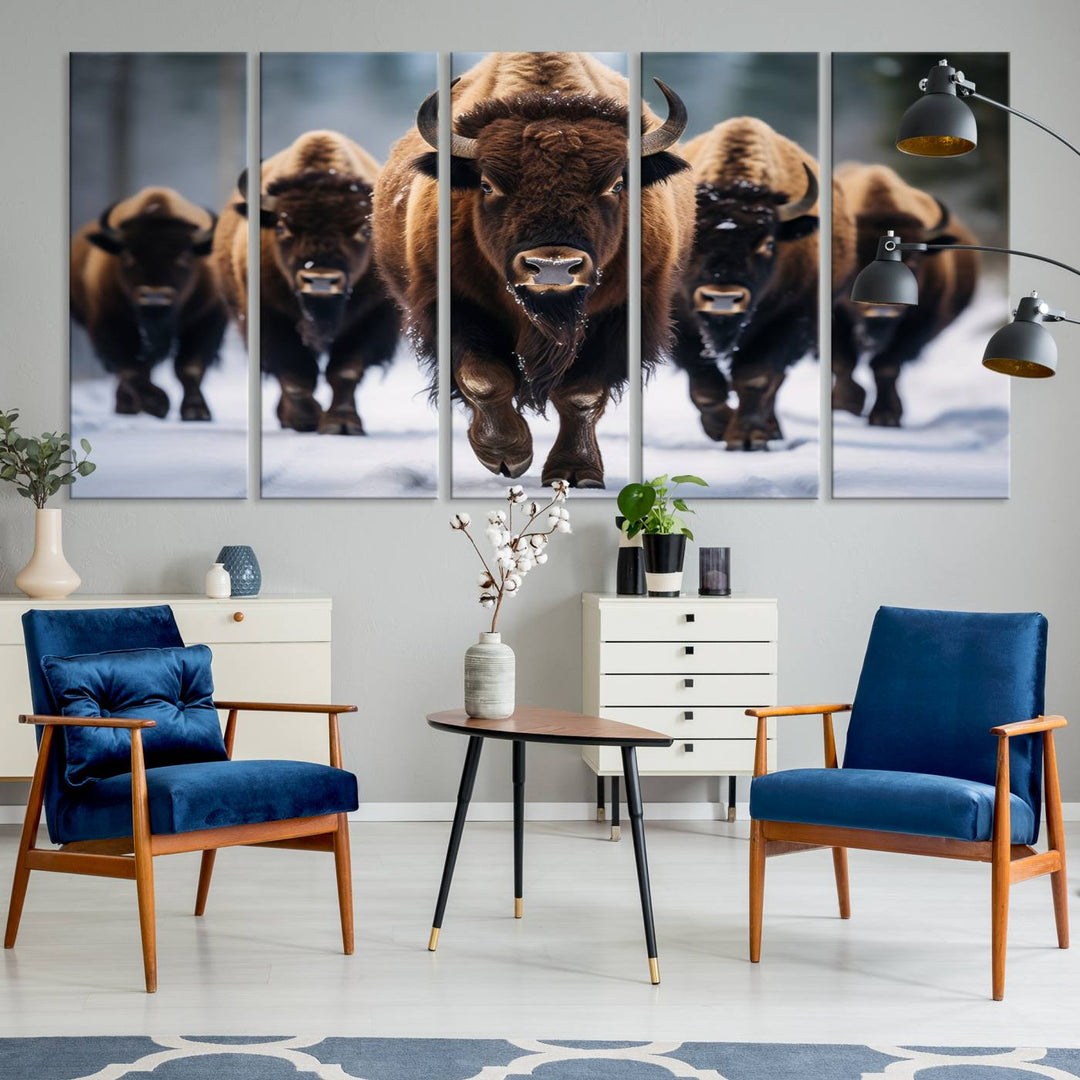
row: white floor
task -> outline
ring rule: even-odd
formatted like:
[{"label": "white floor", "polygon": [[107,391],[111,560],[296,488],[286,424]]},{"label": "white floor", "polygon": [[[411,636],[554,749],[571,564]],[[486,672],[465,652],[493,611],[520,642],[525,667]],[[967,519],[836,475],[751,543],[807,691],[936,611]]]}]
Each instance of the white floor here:
[{"label": "white floor", "polygon": [[[1034,880],[1013,889],[1007,1000],[989,1000],[989,867],[956,862],[851,852],[852,920],[837,919],[830,856],[820,851],[769,860],[763,962],[753,967],[746,960],[746,845],[744,824],[656,822],[648,828],[662,985],[648,983],[631,843],[610,843],[601,824],[529,823],[526,834],[525,919],[513,920],[510,825],[478,822],[467,829],[438,953],[427,953],[426,944],[448,831],[446,823],[353,824],[358,949],[353,957],[341,956],[331,859],[321,854],[240,849],[220,853],[206,917],[191,916],[199,857],[175,856],[156,861],[160,990],[144,995],[132,883],[43,873],[33,874],[17,949],[2,953],[0,1035],[95,1034],[300,1034],[783,1041],[908,1044],[1080,1046],[1080,949],[1056,950],[1048,881]],[[16,842],[16,829],[0,828],[0,872],[6,889]],[[1080,828],[1071,825],[1072,863],[1080,869]]]}]

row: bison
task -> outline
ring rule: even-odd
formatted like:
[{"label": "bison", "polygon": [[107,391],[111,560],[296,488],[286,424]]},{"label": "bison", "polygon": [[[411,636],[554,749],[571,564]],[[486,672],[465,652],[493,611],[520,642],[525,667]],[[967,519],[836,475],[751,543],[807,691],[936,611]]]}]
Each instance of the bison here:
[{"label": "bison", "polygon": [[[926,345],[959,316],[972,300],[977,276],[976,252],[956,250],[906,253],[903,259],[915,274],[920,289],[917,307],[868,306],[841,299],[834,311],[832,358],[834,380],[832,407],[862,416],[867,393],[852,377],[860,357],[866,357],[875,380],[876,396],[867,421],[874,426],[899,427],[903,410],[896,384],[903,365],[919,356]],[[938,199],[909,185],[887,166],[847,163],[838,169],[836,176],[857,229],[857,265],[866,266],[874,259],[879,238],[891,228],[906,242],[977,244],[976,238]]]},{"label": "bison", "polygon": [[[489,54],[452,86],[455,117],[451,139],[451,391],[471,412],[468,437],[477,459],[493,473],[516,478],[528,470],[533,458],[532,434],[523,412],[543,413],[550,402],[559,418],[558,435],[541,471],[543,485],[561,477],[581,488],[603,488],[604,469],[595,429],[610,399],[624,388],[627,378],[628,82],[588,54],[564,53]],[[404,310],[423,360],[435,371],[437,96],[432,94],[419,109],[416,126],[395,147],[376,189],[376,254],[382,274]],[[643,284],[642,361],[646,371],[655,363],[668,339],[670,297],[679,263],[690,242],[693,208],[686,163],[671,152],[686,123],[685,107],[674,92],[661,85],[670,109],[665,123],[646,112],[641,143]]]},{"label": "bison", "polygon": [[[682,153],[691,164],[696,191],[696,218],[693,246],[675,302],[676,333],[672,359],[688,374],[690,395],[707,436],[731,449],[762,449],[783,436],[775,412],[775,399],[791,364],[818,349],[818,166],[812,155],[759,119],[743,117],[725,121],[687,143]],[[838,268],[834,288],[849,273]],[[729,392],[737,394],[737,408],[729,406]]]},{"label": "bison", "polygon": [[[282,393],[276,411],[282,428],[327,434],[361,435],[365,433],[355,402],[355,389],[368,368],[390,363],[400,334],[398,313],[377,275],[372,254],[372,196],[380,169],[375,159],[349,138],[333,131],[311,131],[300,136],[292,145],[262,163],[258,218],[260,226],[260,330],[261,370],[277,378]],[[214,265],[230,308],[242,328],[246,328],[247,310],[248,183],[246,170],[239,179],[237,192],[224,211],[214,242]],[[334,396],[325,413],[315,397],[321,355],[328,355],[325,375]]]},{"label": "bison", "polygon": [[182,420],[205,421],[212,417],[200,387],[206,370],[217,358],[229,318],[205,258],[210,252],[216,217],[167,187],[149,187],[104,209],[96,220],[82,226],[72,239],[70,270],[70,305],[73,318],[87,329],[94,351],[108,372],[118,377],[114,410],[121,415],[145,412],[163,419],[171,409],[168,394],[150,380],[154,366],[171,355],[184,392],[180,412]]}]

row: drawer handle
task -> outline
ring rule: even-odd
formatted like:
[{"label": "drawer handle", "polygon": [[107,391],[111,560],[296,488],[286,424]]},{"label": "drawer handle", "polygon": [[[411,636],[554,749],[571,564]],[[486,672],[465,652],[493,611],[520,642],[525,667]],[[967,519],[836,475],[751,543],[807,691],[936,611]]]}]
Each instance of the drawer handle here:
[{"label": "drawer handle", "polygon": [[685,655],[695,655],[695,647],[692,645],[685,645],[684,648]]},{"label": "drawer handle", "polygon": [[233,615],[233,620],[238,623],[242,622],[244,619],[244,613],[241,611],[236,611]]},{"label": "drawer handle", "polygon": [[695,623],[695,613],[688,613],[684,616],[687,623]]},{"label": "drawer handle", "polygon": [[688,753],[692,753],[694,750],[694,743],[685,743],[684,746],[684,752]]},{"label": "drawer handle", "polygon": [[685,678],[684,681],[684,688],[694,688],[694,678]]},{"label": "drawer handle", "polygon": [[694,718],[694,713],[692,710],[684,711],[684,720],[688,721],[692,721]]}]

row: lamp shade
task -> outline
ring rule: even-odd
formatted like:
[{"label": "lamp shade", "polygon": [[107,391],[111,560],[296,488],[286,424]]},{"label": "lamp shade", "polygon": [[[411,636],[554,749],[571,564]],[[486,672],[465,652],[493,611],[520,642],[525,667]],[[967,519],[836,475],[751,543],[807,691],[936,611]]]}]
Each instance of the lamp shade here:
[{"label": "lamp shade", "polygon": [[917,279],[911,269],[897,258],[876,258],[859,273],[854,281],[850,295],[851,300],[858,303],[878,305],[918,305],[919,295]]},{"label": "lamp shade", "polygon": [[1055,375],[1057,368],[1057,346],[1053,336],[1041,323],[1034,321],[1016,320],[1000,328],[991,338],[984,351],[983,366],[995,372],[1022,378],[1047,378]]},{"label": "lamp shade", "polygon": [[977,126],[975,118],[969,106],[953,93],[927,92],[908,108],[901,120],[896,139],[896,148],[907,154],[928,157],[949,157],[967,153],[975,149],[977,142]]}]

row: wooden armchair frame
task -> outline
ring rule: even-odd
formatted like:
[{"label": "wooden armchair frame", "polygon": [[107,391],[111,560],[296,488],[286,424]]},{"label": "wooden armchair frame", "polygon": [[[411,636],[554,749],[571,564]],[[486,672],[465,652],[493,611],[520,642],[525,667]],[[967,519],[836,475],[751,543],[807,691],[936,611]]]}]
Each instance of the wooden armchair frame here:
[{"label": "wooden armchair frame", "polygon": [[[347,956],[354,952],[354,932],[351,865],[347,814],[342,813],[167,834],[155,834],[151,831],[142,731],[157,725],[154,720],[21,715],[18,722],[43,727],[16,863],[4,943],[4,948],[14,948],[31,870],[38,870],[128,879],[136,882],[146,988],[148,994],[157,991],[157,976],[153,858],[159,855],[203,851],[194,914],[203,915],[218,848],[245,845],[329,852],[334,853],[343,947]],[[55,850],[38,849],[36,841],[43,807],[46,777],[55,728],[77,726],[129,729],[131,741],[133,837],[71,842]],[[250,711],[326,715],[329,722],[329,756],[332,767],[342,768],[339,715],[357,711],[356,705],[333,705],[215,701],[215,709],[229,711],[224,736],[227,755],[232,758],[238,713]]]},{"label": "wooden armchair frame", "polygon": [[[1050,874],[1058,943],[1062,950],[1069,947],[1065,843],[1060,789],[1053,732],[1068,725],[1065,717],[1053,715],[996,726],[987,733],[998,739],[993,829],[991,841],[972,841],[852,828],[752,819],[750,838],[750,913],[749,946],[751,963],[760,961],[763,910],[765,863],[767,857],[831,846],[841,918],[850,918],[850,907],[846,848],[852,848],[941,857],[991,863],[992,908],[992,990],[994,1001],[1004,997],[1009,892],[1011,884]],[[1043,739],[1043,764],[1048,850],[1039,853],[1033,846],[1011,844],[1009,737],[1040,733]],[[825,766],[838,768],[832,715],[852,709],[850,703],[747,709],[746,715],[758,718],[754,777],[767,773],[767,722],[770,717],[821,715],[823,724]]]}]

